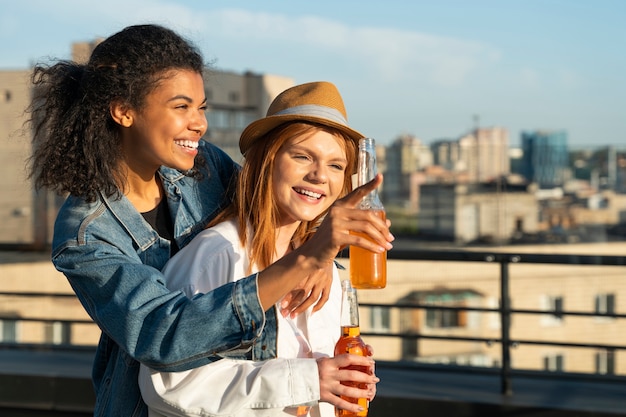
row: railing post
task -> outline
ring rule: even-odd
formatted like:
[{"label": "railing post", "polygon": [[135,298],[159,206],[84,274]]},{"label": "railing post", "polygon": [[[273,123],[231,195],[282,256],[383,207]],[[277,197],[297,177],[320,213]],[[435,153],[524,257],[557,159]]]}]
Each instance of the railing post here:
[{"label": "railing post", "polygon": [[509,261],[501,258],[500,263],[501,270],[500,307],[501,331],[502,364],[501,367],[501,393],[508,396],[512,395],[511,378],[511,366],[510,343],[510,321],[511,310],[509,288]]}]

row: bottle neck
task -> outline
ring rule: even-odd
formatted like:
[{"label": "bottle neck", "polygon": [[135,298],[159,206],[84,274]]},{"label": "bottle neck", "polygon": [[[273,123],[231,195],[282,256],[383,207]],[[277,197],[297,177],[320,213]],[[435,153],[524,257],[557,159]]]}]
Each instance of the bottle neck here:
[{"label": "bottle neck", "polygon": [[[358,186],[364,185],[374,179],[377,174],[377,164],[375,142],[373,138],[362,138],[359,142],[358,164],[357,173]],[[383,206],[378,194],[378,190],[374,190],[364,197],[360,205],[362,209],[369,209],[382,210]]]},{"label": "bottle neck", "polygon": [[358,303],[356,291],[351,285],[349,280],[344,280],[342,283],[342,293],[341,312],[340,323],[342,330],[346,328],[354,328],[359,329],[359,320]]},{"label": "bottle neck", "polygon": [[372,180],[377,175],[377,164],[375,146],[374,140],[370,138],[363,138],[359,141],[358,164],[358,184],[362,185]]}]

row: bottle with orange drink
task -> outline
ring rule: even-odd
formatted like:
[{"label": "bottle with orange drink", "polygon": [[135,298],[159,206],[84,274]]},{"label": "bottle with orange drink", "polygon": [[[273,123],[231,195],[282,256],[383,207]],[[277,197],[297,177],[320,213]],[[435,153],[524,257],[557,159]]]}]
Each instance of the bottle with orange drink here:
[{"label": "bottle with orange drink", "polygon": [[[360,330],[356,289],[352,287],[349,280],[342,280],[342,287],[341,316],[340,318],[341,335],[335,346],[334,356],[346,353],[364,356],[369,353],[368,348],[365,344],[360,335]],[[341,409],[335,407],[335,415],[338,417],[367,417],[369,402],[367,398],[353,398],[341,396],[343,400],[359,404],[363,409],[363,411],[356,413]],[[362,389],[366,389],[367,385],[362,383],[346,382],[341,383],[350,386],[355,386]],[[346,369],[357,370],[369,373],[369,368],[361,366],[351,366]]]},{"label": "bottle with orange drink", "polygon": [[[360,289],[380,289],[386,287],[387,273],[387,252],[377,253],[355,246],[350,246],[349,252],[350,266],[350,279],[353,287]],[[357,181],[357,185],[360,186],[372,180],[377,174],[377,167],[375,143],[374,139],[370,138],[362,138],[359,143]],[[358,207],[364,210],[373,210],[381,219],[386,220],[386,215],[384,207],[379,197],[377,189],[365,196]],[[351,232],[356,235],[366,237],[363,233]]]}]

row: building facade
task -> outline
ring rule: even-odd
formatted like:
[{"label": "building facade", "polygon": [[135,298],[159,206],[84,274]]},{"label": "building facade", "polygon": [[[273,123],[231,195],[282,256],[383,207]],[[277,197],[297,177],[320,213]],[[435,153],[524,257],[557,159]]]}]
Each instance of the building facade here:
[{"label": "building facade", "polygon": [[3,220],[0,224],[0,243],[7,242],[23,244],[31,243],[36,239],[35,232],[41,224],[41,219],[35,216],[35,195],[28,179],[26,166],[31,147],[31,136],[25,125],[26,119],[24,112],[30,101],[31,93],[29,71],[0,71],[0,177],[4,179],[0,184],[0,216]]},{"label": "building facade", "polygon": [[491,183],[447,184],[424,184],[420,186],[419,196],[418,230],[421,235],[434,239],[465,243],[477,241],[492,242],[504,242],[518,235],[537,232],[537,224],[538,202],[532,186],[509,184],[504,181],[496,181]]},{"label": "building facade", "polygon": [[399,137],[389,145],[385,147],[385,158],[384,171],[385,179],[382,190],[382,197],[385,203],[391,206],[400,207],[414,213],[417,209],[416,203],[418,198],[415,194],[418,188],[415,186],[419,172],[428,167],[433,165],[433,156],[429,147],[421,142],[418,138],[408,135],[404,135]]},{"label": "building facade", "polygon": [[523,151],[521,173],[527,180],[538,184],[539,188],[544,189],[559,187],[563,185],[568,177],[569,165],[569,161],[567,139],[567,133],[564,131],[536,131],[534,132],[522,132],[522,149]]},{"label": "building facade", "polygon": [[470,133],[462,137],[458,140],[459,146],[459,163],[456,170],[467,171],[470,182],[479,182],[492,181],[499,177],[510,174],[509,143],[508,132],[505,128],[499,127],[492,127],[488,128],[476,128]]},{"label": "building facade", "polygon": [[477,128],[455,140],[442,140],[434,141],[431,145],[434,163],[449,171],[464,175],[469,182],[481,182],[492,181],[499,177],[508,175],[511,171],[510,163],[508,130],[501,127],[488,127],[484,128]]}]

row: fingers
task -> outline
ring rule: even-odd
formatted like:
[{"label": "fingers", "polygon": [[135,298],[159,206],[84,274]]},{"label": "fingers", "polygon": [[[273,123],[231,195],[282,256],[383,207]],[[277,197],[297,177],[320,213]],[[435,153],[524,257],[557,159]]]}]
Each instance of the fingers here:
[{"label": "fingers", "polygon": [[[367,213],[367,218],[362,219],[363,221],[356,223],[350,225],[350,230],[354,232],[358,232],[367,234],[387,250],[391,249],[391,245],[387,244],[395,239],[389,232],[390,223],[389,219],[383,219],[367,210],[360,210]],[[378,174],[373,180],[357,188],[343,198],[337,201],[333,206],[341,208],[356,208],[365,196],[382,184],[382,175]]]},{"label": "fingers", "polygon": [[[349,225],[350,231],[350,237],[346,241],[347,245],[355,245],[374,252],[380,253],[393,248],[392,242],[395,238],[390,232],[386,220],[381,219],[380,215],[376,211],[370,210],[355,210],[352,221]],[[360,215],[360,218],[355,217]]]},{"label": "fingers", "polygon": [[299,314],[305,311],[318,299],[316,298],[320,296],[318,292],[316,296],[312,291],[308,296],[309,297],[302,297],[302,299],[301,303],[294,308],[289,312],[290,318],[294,318]]},{"label": "fingers", "polygon": [[375,397],[377,392],[376,388],[376,384],[367,384],[368,393],[368,397],[367,397],[369,401],[373,401]]},{"label": "fingers", "polygon": [[[368,367],[373,366],[375,362],[372,358],[368,356],[364,356],[349,354],[340,354],[342,355],[334,356],[333,360],[338,368],[344,368],[350,366],[364,366]],[[359,380],[358,382],[371,382],[373,381],[363,380],[364,381]]]},{"label": "fingers", "polygon": [[318,310],[328,301],[333,278],[333,268],[332,267],[317,270],[299,284],[296,288],[286,295],[281,303],[281,314],[285,317],[290,316],[293,318],[299,314],[307,310],[310,306],[314,305],[313,312]]},{"label": "fingers", "polygon": [[357,404],[347,401],[338,396],[334,396],[326,402],[331,404],[338,408],[346,410],[356,414],[364,410],[363,408]]},{"label": "fingers", "polygon": [[337,202],[341,205],[347,205],[352,207],[356,207],[363,198],[368,194],[373,191],[381,185],[383,180],[382,174],[378,173],[376,177],[369,182],[355,189],[350,193]]},{"label": "fingers", "polygon": [[280,312],[283,317],[288,317],[305,299],[305,291],[299,288],[291,291],[284,296],[281,302],[280,308]]},{"label": "fingers", "polygon": [[317,302],[314,306],[313,308],[313,312],[315,312],[321,309],[326,303],[329,300],[330,290],[326,288],[324,288]]},{"label": "fingers", "polygon": [[369,357],[365,357],[347,354],[343,354],[333,358],[321,358],[317,360],[320,380],[320,397],[321,401],[329,402],[335,406],[344,409],[354,412],[363,411],[360,405],[341,399],[341,396],[352,398],[363,398],[372,399],[376,393],[376,383],[380,380],[375,375],[355,369],[345,369],[346,366],[358,366],[368,370],[373,368],[374,361]]}]

